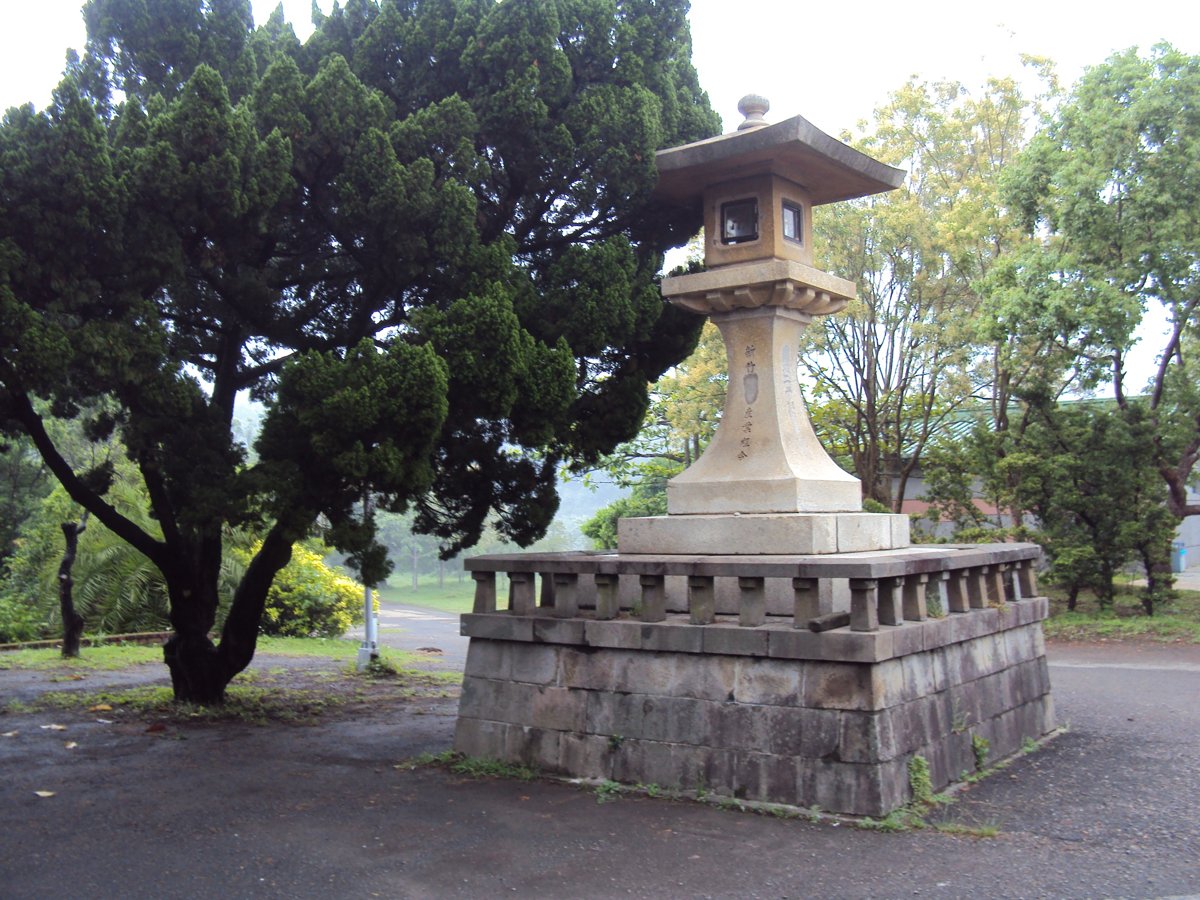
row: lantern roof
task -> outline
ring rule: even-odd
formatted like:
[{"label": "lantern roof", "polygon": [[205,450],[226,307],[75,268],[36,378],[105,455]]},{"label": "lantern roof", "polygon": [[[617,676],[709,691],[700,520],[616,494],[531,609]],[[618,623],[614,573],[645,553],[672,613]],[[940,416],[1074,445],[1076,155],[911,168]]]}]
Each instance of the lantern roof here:
[{"label": "lantern roof", "polygon": [[907,172],[882,163],[821,131],[800,115],[775,124],[762,123],[761,114],[755,122],[749,117],[737,131],[657,152],[655,157],[660,179],[654,193],[658,198],[683,206],[699,203],[706,188],[719,183],[754,175],[773,174],[797,183],[808,192],[814,205],[848,200],[897,189],[902,183]]}]

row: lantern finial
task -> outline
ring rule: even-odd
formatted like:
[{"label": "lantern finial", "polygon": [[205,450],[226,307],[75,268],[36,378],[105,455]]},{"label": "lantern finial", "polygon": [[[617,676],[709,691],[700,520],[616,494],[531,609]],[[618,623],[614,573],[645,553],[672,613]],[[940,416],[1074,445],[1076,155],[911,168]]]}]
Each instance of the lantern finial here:
[{"label": "lantern finial", "polygon": [[755,94],[748,94],[741,99],[738,104],[738,110],[746,118],[738,127],[739,131],[762,126],[768,124],[764,119],[764,115],[770,108],[770,104],[766,97]]}]

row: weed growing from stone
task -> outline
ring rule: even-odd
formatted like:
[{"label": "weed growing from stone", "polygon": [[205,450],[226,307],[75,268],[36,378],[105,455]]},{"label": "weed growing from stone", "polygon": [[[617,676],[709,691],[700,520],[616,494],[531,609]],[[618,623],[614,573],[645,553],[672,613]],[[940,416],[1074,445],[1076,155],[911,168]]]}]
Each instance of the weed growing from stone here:
[{"label": "weed growing from stone", "polygon": [[448,750],[437,754],[423,753],[416,757],[394,764],[392,768],[412,770],[425,767],[443,768],[454,774],[478,779],[487,778],[505,778],[528,782],[538,779],[541,773],[533,768],[489,758],[470,757],[453,750]]},{"label": "weed growing from stone", "polygon": [[975,760],[976,770],[980,771],[986,768],[988,756],[990,751],[990,741],[977,733],[972,736],[972,750]]},{"label": "weed growing from stone", "polygon": [[611,780],[605,780],[595,786],[594,791],[598,804],[603,804],[614,800],[618,798],[623,790],[620,784]]}]

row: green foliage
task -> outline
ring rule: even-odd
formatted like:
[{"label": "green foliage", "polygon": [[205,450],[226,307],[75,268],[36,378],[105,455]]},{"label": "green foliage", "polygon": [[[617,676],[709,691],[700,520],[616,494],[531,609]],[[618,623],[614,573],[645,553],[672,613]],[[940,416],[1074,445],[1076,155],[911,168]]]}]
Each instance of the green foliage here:
[{"label": "green foliage", "polygon": [[692,354],[655,383],[642,428],[636,439],[624,443],[602,459],[598,467],[622,486],[632,487],[631,495],[606,506],[581,527],[583,532],[598,549],[615,548],[617,541],[617,523],[620,518],[667,514],[666,482],[697,459],[715,432],[725,400],[727,377],[724,343],[715,325],[695,317],[704,324]]},{"label": "green foliage", "polygon": [[979,734],[973,734],[971,740],[972,750],[977,772],[986,769],[988,757],[990,750],[990,741]]},{"label": "green foliage", "polygon": [[910,758],[907,765],[909,783],[913,804],[925,808],[931,806],[934,802],[934,796],[928,760],[918,754]]},{"label": "green foliage", "polygon": [[38,614],[32,606],[4,593],[0,593],[0,643],[12,643],[36,640],[42,636],[44,618]]},{"label": "green foliage", "polygon": [[635,485],[630,496],[617,500],[601,509],[590,519],[581,526],[582,533],[591,539],[596,549],[614,549],[617,545],[617,522],[623,518],[667,515],[666,483],[664,479],[649,481]]},{"label": "green foliage", "polygon": [[[291,561],[276,577],[269,591],[261,623],[261,632],[267,636],[337,638],[363,619],[363,588],[359,583],[325,566],[320,552],[311,546],[298,545],[294,548]],[[234,548],[231,552],[238,561],[246,564],[257,550],[257,544],[245,548]]]},{"label": "green foliage", "polygon": [[833,456],[862,479],[864,495],[897,512],[908,481],[938,429],[992,373],[982,363],[989,344],[977,331],[983,279],[1023,236],[999,201],[1000,175],[1022,145],[1027,122],[1037,111],[1037,101],[1023,95],[1014,79],[989,79],[982,91],[972,92],[958,82],[910,82],[893,92],[853,143],[880,159],[909,171],[903,188],[860,201],[821,207],[814,225],[815,250],[824,267],[857,283],[858,297],[842,315],[824,317],[802,361],[814,381],[810,410],[815,427]]},{"label": "green foliage", "polygon": [[48,493],[52,486],[52,478],[30,441],[21,435],[14,438],[0,439],[0,577],[2,577],[9,558],[14,551],[16,538],[21,525],[40,499]]},{"label": "green foliage", "polygon": [[[1132,411],[1131,393],[1146,391],[1145,408],[1139,413],[1148,439],[1140,448],[1167,487],[1166,503],[1175,517],[1200,513],[1200,505],[1187,503],[1187,484],[1200,451],[1200,379],[1194,356],[1196,328],[1200,321],[1200,149],[1200,60],[1162,43],[1140,58],[1132,48],[1088,69],[1072,93],[1006,175],[1007,199],[1039,242],[1012,270],[1013,297],[1006,316],[996,318],[998,327],[1014,335],[1063,346],[1062,334],[1079,336],[1063,368],[1076,368],[1082,385],[1108,380],[1123,411]],[[1126,384],[1126,363],[1138,322],[1152,307],[1164,311],[1169,326],[1158,348],[1158,367],[1149,385]],[[1077,572],[1105,565],[1079,557],[1072,565]],[[1058,384],[1045,377],[1038,393],[1052,397]]]},{"label": "green foliage", "polygon": [[619,783],[611,780],[604,780],[595,786],[594,791],[598,805],[618,800],[624,789]]},{"label": "green foliage", "polygon": [[[81,537],[74,573],[76,605],[90,633],[118,634],[165,630],[170,627],[166,585],[162,574],[150,560],[93,519]],[[64,544],[58,524],[79,514],[60,485],[36,508],[19,534],[11,575],[0,588],[0,624],[19,641],[52,636],[58,621],[57,575]],[[269,593],[262,621],[263,634],[311,637],[338,637],[362,617],[362,586],[327,567],[315,546],[297,546],[288,565],[280,572]],[[231,533],[226,541],[220,588],[225,609],[259,544],[241,533]],[[127,467],[121,467],[130,480],[117,480],[109,494],[110,502],[149,529],[155,526],[145,515],[145,489]]]},{"label": "green foliage", "polygon": [[1039,535],[1051,561],[1050,580],[1064,585],[1073,596],[1084,588],[1095,591],[1103,606],[1111,605],[1116,574],[1129,562],[1140,561],[1151,580],[1160,580],[1159,571],[1168,567],[1170,546],[1178,520],[1166,509],[1167,491],[1155,466],[1143,450],[1152,442],[1152,426],[1137,403],[1123,411],[1113,406],[1084,403],[1031,409],[1026,428],[996,468],[1014,487],[1013,502],[1038,516]]},{"label": "green foliage", "polygon": [[[588,465],[634,435],[647,407],[647,384],[685,356],[695,338],[695,321],[664,306],[656,286],[664,250],[685,241],[699,224],[696,212],[652,209],[656,149],[709,136],[719,128],[690,64],[686,3],[631,0],[359,2],[318,15],[315,34],[302,46],[278,13],[256,30],[247,4],[165,0],[150,16],[144,3],[90,0],[85,11],[89,39],[44,112],[22,106],[0,126],[0,432],[30,434],[73,500],[162,571],[175,640],[168,653],[176,688],[194,700],[218,699],[225,682],[248,663],[270,581],[317,519],[329,522],[328,537],[372,584],[387,574],[384,554],[358,501],[369,492],[388,510],[415,509],[417,530],[436,536],[448,557],[479,540],[488,524],[522,546],[540,538],[554,516],[558,467],[568,460]],[[62,417],[76,416],[101,397],[112,405],[106,420],[146,482],[148,502],[140,517],[114,506],[44,429],[43,399]],[[204,637],[219,618],[223,541],[241,527],[263,536],[239,581],[218,648]],[[234,437],[234,398],[244,390],[267,406],[254,462]]]}]

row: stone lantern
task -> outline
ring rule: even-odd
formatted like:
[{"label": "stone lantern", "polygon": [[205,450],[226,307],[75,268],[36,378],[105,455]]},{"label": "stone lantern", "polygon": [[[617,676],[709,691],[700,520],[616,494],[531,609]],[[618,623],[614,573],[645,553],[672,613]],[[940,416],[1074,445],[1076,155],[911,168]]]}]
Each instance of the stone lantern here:
[{"label": "stone lantern", "polygon": [[821,446],[809,421],[796,376],[801,333],[815,316],[838,313],[856,293],[852,283],[812,267],[812,207],[898,188],[905,172],[885,165],[824,134],[800,116],[770,126],[763,119],[768,101],[750,94],[738,106],[747,120],[733,133],[659,152],[657,197],[664,203],[703,209],[705,272],[663,279],[662,292],[673,304],[711,318],[723,334],[729,366],[728,394],[718,431],[699,460],[668,484],[668,517],[622,520],[619,533],[619,550],[631,553],[825,553],[892,548],[908,544],[907,518],[862,513],[860,480],[840,469]]},{"label": "stone lantern", "polygon": [[[978,747],[990,747],[989,762],[1017,753],[1056,727],[1041,625],[1049,610],[1035,580],[1040,548],[1023,543],[909,546],[907,517],[862,512],[858,480],[839,469],[820,446],[806,414],[797,379],[797,347],[811,318],[838,312],[854,297],[854,286],[812,266],[812,206],[864,196],[898,187],[903,174],[855,151],[797,117],[771,126],[762,122],[766,101],[750,96],[740,104],[747,120],[736,133],[659,152],[659,202],[704,210],[706,271],[663,280],[662,292],[673,303],[714,320],[724,335],[730,380],[722,422],[703,456],[668,485],[668,516],[620,520],[617,550],[490,554],[465,562],[476,583],[474,611],[461,619],[470,640],[453,746],[461,754],[525,765],[573,779],[601,779],[859,815],[883,816],[911,801],[910,767],[920,759],[935,791],[979,766]],[[497,573],[507,573],[507,596],[498,592]]]}]

